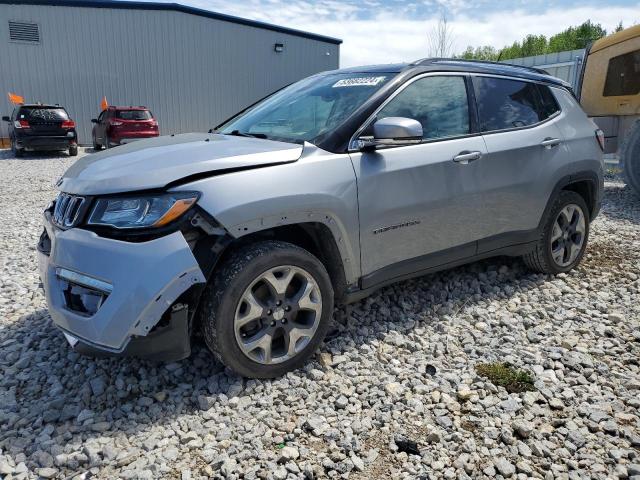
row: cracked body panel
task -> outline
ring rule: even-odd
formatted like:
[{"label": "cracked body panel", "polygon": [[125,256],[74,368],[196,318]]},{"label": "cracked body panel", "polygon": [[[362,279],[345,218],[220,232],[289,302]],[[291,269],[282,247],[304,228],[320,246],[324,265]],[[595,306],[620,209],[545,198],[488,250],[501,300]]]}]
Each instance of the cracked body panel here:
[{"label": "cracked body panel", "polygon": [[[45,228],[51,242],[50,256],[38,251],[40,273],[46,294],[50,314],[55,324],[81,341],[111,352],[122,352],[133,337],[147,335],[177,298],[194,284],[205,283],[205,278],[182,234],[177,232],[147,242],[133,243],[99,237],[95,233],[81,229],[59,230],[51,224],[49,218],[45,215]],[[93,279],[113,287],[94,314],[88,315],[73,310],[64,294],[69,282],[59,275],[61,268],[80,275],[80,282],[87,283]]]}]

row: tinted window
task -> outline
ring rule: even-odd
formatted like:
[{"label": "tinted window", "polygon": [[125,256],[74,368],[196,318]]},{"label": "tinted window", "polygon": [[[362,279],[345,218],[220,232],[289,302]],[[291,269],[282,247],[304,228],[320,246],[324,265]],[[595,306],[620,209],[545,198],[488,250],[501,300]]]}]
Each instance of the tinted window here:
[{"label": "tinted window", "polygon": [[551,90],[548,86],[542,85],[537,85],[540,94],[542,107],[542,119],[545,119],[549,117],[560,110],[559,106]]},{"label": "tinted window", "polygon": [[609,62],[603,95],[604,96],[634,95],[640,93],[640,49],[626,54],[611,58]]},{"label": "tinted window", "polygon": [[127,120],[149,120],[153,118],[150,112],[146,110],[116,110],[116,117],[120,119]]},{"label": "tinted window", "polygon": [[434,76],[417,80],[409,85],[390,101],[377,115],[377,119],[388,117],[402,117],[414,119],[421,123],[423,130],[423,138],[427,140],[469,134],[469,120],[468,103],[464,78],[455,76]]},{"label": "tinted window", "polygon": [[31,107],[21,107],[16,118],[19,120],[25,120],[30,122],[47,121],[62,121],[70,119],[67,113],[62,107],[48,107],[35,106]]},{"label": "tinted window", "polygon": [[473,81],[475,94],[478,108],[481,131],[490,131],[522,127],[534,124],[546,119],[550,115],[549,110],[557,111],[555,100],[547,88],[546,102],[552,102],[545,104],[537,84],[533,83],[507,79],[487,77],[474,77]]}]

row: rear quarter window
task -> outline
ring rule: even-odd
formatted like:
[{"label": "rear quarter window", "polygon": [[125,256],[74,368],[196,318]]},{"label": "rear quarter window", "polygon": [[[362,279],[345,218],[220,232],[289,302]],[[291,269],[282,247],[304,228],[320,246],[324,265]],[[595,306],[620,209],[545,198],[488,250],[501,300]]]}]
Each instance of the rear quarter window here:
[{"label": "rear quarter window", "polygon": [[153,118],[151,112],[144,110],[116,110],[116,118],[124,120],[149,120]]},{"label": "rear quarter window", "polygon": [[503,78],[485,77],[474,77],[473,82],[479,117],[480,129],[484,132],[525,127],[541,122],[559,110],[558,105],[548,87],[531,82],[521,81]]}]

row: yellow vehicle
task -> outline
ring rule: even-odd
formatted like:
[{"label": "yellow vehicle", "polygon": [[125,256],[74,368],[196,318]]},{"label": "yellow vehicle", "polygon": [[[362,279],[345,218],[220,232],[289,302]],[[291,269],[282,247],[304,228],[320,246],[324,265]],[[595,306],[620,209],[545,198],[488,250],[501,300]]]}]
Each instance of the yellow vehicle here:
[{"label": "yellow vehicle", "polygon": [[595,41],[586,51],[581,78],[577,90],[579,100],[587,114],[595,121],[605,134],[605,153],[618,153],[628,184],[640,195],[640,24]]}]

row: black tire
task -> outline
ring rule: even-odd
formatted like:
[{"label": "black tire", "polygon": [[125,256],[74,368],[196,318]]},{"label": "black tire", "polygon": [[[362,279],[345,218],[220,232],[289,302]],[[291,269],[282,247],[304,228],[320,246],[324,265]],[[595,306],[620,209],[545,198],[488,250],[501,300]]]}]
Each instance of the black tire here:
[{"label": "black tire", "polygon": [[[523,256],[524,263],[532,270],[542,273],[551,274],[556,274],[566,272],[572,269],[580,263],[584,254],[588,241],[590,222],[590,213],[586,203],[582,196],[572,191],[563,190],[558,195],[549,209],[544,220],[541,234],[533,251]],[[582,210],[585,225],[582,245],[576,258],[569,264],[564,266],[560,265],[553,259],[551,238],[554,225],[561,211],[567,206],[572,204],[577,206]]]},{"label": "black tire", "polygon": [[620,158],[623,165],[623,169],[626,182],[634,191],[638,195],[640,195],[640,120],[636,120],[627,132],[620,148]]},{"label": "black tire", "polygon": [[92,144],[94,151],[98,151],[102,149],[102,148],[96,141],[95,136],[93,136],[92,139]]},{"label": "black tire", "polygon": [[24,150],[22,149],[17,148],[16,142],[14,138],[12,138],[11,141],[11,149],[15,157],[22,157],[24,153]]},{"label": "black tire", "polygon": [[[292,244],[280,241],[263,241],[240,248],[224,260],[205,289],[198,313],[198,317],[206,344],[218,360],[241,376],[253,378],[272,378],[280,376],[303,365],[316,350],[324,338],[330,326],[334,307],[334,297],[331,281],[323,264],[309,252]],[[249,358],[238,345],[234,323],[237,309],[245,290],[260,276],[271,269],[285,265],[289,265],[303,269],[313,277],[320,292],[322,308],[317,328],[305,347],[291,358],[280,363],[264,364]]]},{"label": "black tire", "polygon": [[69,156],[77,156],[78,152],[78,146],[76,145],[74,145],[69,147]]}]

